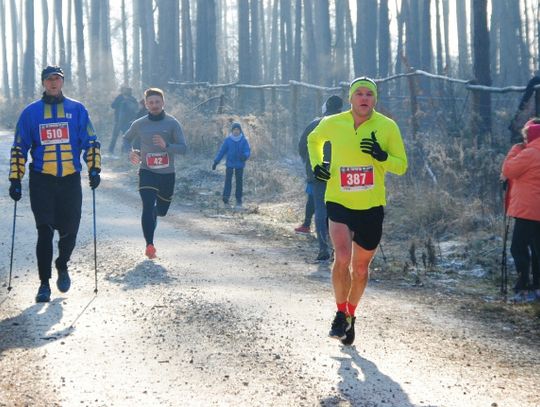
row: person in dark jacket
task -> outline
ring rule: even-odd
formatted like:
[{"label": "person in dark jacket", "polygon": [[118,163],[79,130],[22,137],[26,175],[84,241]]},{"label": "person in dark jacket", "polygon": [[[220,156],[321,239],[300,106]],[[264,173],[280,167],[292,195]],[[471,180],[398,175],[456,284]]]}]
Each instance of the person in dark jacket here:
[{"label": "person in dark jacket", "polygon": [[[332,250],[330,244],[328,233],[326,207],[324,198],[326,187],[326,183],[318,180],[314,177],[309,157],[307,146],[307,140],[309,135],[318,125],[322,117],[317,117],[306,127],[300,138],[298,145],[298,151],[301,158],[305,165],[306,177],[306,190],[308,197],[306,207],[304,223],[299,227],[294,229],[296,233],[306,233],[304,228],[307,228],[307,233],[309,233],[309,226],[313,212],[315,215],[315,219],[317,238],[319,245],[319,253],[315,261],[326,261],[330,259]],[[340,113],[343,105],[343,100],[338,96],[332,94],[326,101],[322,108],[323,117]],[[327,142],[324,147],[324,162],[330,162],[331,146]]]},{"label": "person in dark jacket", "polygon": [[235,178],[235,184],[236,188],[235,195],[237,208],[242,208],[243,186],[243,173],[245,166],[245,162],[250,158],[250,146],[248,141],[243,132],[239,123],[235,122],[231,124],[231,133],[225,139],[219,151],[214,159],[212,170],[215,170],[217,166],[224,156],[226,156],[226,174],[222,200],[228,206],[232,188],[232,178],[234,172]]},{"label": "person in dark jacket", "polygon": [[[124,85],[121,89],[121,93],[116,97],[110,107],[114,110],[114,123],[113,132],[109,148],[109,153],[113,154],[118,137],[120,133],[125,134],[136,117],[137,111],[139,107],[136,99],[132,95],[132,89]],[[128,152],[128,145],[122,145],[122,152]]]}]

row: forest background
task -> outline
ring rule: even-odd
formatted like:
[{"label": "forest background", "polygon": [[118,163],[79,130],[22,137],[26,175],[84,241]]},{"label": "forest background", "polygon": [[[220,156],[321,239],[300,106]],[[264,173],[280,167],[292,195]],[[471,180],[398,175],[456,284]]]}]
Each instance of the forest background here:
[{"label": "forest background", "polygon": [[[131,85],[137,98],[149,86],[161,87],[167,91],[167,109],[182,121],[193,155],[190,164],[210,162],[232,119],[241,121],[254,149],[252,174],[247,179],[247,195],[262,213],[266,204],[287,204],[288,209],[272,215],[289,224],[300,218],[303,204],[302,167],[296,155],[296,142],[305,125],[320,112],[324,100],[331,94],[346,96],[347,82],[359,74],[374,77],[381,88],[378,109],[394,118],[401,127],[410,162],[409,172],[401,179],[389,177],[388,247],[395,248],[395,261],[388,270],[412,272],[418,282],[419,270],[452,273],[479,268],[478,277],[497,288],[503,213],[499,171],[505,153],[519,138],[519,127],[539,110],[539,94],[520,104],[526,84],[539,70],[540,7],[536,0],[335,0],[228,0],[144,0],[111,2],[107,0],[3,0],[0,4],[0,120],[3,127],[13,128],[21,108],[41,92],[39,73],[43,66],[56,63],[65,69],[65,93],[86,103],[103,144],[110,140],[113,114],[110,104],[122,84]],[[210,179],[209,188],[219,189],[219,183],[208,167],[179,178],[180,191],[193,190],[190,179]],[[213,205],[204,194],[185,194],[180,198],[195,200],[200,206]]]}]

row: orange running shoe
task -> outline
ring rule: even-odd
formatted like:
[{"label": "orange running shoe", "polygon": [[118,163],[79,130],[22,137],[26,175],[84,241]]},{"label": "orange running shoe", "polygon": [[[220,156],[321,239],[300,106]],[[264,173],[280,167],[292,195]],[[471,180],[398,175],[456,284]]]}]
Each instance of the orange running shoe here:
[{"label": "orange running shoe", "polygon": [[153,244],[148,244],[146,248],[145,254],[149,259],[153,259],[157,257],[156,254],[156,250]]}]

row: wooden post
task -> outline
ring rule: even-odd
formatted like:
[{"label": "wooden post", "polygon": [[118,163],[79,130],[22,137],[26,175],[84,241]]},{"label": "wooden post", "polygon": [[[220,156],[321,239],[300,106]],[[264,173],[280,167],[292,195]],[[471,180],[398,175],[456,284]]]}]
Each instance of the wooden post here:
[{"label": "wooden post", "polygon": [[[414,75],[408,75],[408,81],[410,97],[411,119],[412,139],[416,140],[419,129],[418,120],[418,111],[417,92],[417,88]],[[415,71],[411,68],[409,72],[413,72]]]},{"label": "wooden post", "polygon": [[299,131],[298,126],[299,128],[298,119],[298,86],[294,84],[290,83],[291,91],[292,95],[291,102],[291,108],[292,130],[291,134],[289,138],[288,142],[286,144],[289,151],[292,147],[292,140],[294,140],[297,135]]}]

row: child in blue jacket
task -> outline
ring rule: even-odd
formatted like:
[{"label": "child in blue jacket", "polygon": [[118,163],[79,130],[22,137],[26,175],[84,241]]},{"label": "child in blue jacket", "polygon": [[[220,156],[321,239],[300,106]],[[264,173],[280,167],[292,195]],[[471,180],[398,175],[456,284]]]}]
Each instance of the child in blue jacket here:
[{"label": "child in blue jacket", "polygon": [[232,187],[233,172],[235,176],[236,189],[235,194],[237,207],[242,207],[243,181],[243,172],[246,160],[250,157],[250,149],[249,142],[243,133],[239,123],[235,122],[231,126],[231,133],[225,139],[220,149],[215,158],[212,167],[214,171],[222,158],[226,155],[226,175],[223,193],[223,202],[228,205]]}]

